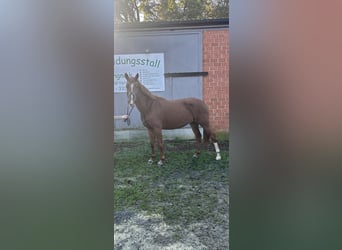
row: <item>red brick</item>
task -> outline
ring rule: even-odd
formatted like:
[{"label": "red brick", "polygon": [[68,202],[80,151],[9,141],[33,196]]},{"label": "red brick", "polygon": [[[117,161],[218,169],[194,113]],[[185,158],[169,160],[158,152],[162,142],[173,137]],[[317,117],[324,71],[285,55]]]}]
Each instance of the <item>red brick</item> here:
[{"label": "red brick", "polygon": [[229,34],[228,29],[224,30],[211,30],[203,31],[203,71],[208,71],[209,75],[203,78],[203,98],[209,107],[210,117],[212,125],[215,130],[229,130],[229,113],[228,111],[229,103]]}]

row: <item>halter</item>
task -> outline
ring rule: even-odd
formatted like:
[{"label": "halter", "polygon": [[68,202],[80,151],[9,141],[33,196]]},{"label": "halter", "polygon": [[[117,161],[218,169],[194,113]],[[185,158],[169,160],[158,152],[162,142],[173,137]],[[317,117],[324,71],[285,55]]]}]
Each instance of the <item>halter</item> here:
[{"label": "halter", "polygon": [[127,112],[126,113],[128,116],[127,120],[124,122],[127,122],[128,127],[130,124],[130,115],[133,110],[135,106],[135,102],[136,96],[134,92],[133,91],[133,85],[131,85],[130,98],[131,101],[129,102],[132,102],[132,105],[128,104],[127,108]]}]

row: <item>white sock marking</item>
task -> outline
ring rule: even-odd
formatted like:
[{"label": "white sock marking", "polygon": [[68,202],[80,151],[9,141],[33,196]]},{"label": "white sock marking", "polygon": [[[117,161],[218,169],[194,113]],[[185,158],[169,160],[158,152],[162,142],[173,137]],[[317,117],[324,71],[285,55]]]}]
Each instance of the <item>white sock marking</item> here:
[{"label": "white sock marking", "polygon": [[212,143],[214,144],[215,150],[217,154],[216,159],[217,160],[221,160],[220,151],[219,147],[217,142]]}]

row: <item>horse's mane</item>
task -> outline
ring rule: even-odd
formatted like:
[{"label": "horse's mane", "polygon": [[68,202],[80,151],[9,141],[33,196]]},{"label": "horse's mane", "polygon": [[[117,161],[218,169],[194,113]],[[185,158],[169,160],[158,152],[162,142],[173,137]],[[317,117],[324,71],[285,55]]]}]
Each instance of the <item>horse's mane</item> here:
[{"label": "horse's mane", "polygon": [[152,94],[140,81],[138,81],[139,85],[139,87],[142,93],[147,96],[153,99],[156,99],[161,98],[157,96]]}]

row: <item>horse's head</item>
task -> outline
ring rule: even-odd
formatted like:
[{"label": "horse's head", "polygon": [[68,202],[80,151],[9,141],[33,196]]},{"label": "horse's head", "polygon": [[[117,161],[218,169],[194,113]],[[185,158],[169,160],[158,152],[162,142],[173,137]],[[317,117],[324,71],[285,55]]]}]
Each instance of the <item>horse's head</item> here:
[{"label": "horse's head", "polygon": [[135,105],[136,93],[137,87],[139,83],[138,79],[139,75],[138,72],[135,77],[131,77],[126,73],[125,72],[125,77],[127,81],[126,86],[127,92],[128,102],[131,107],[134,107]]}]

